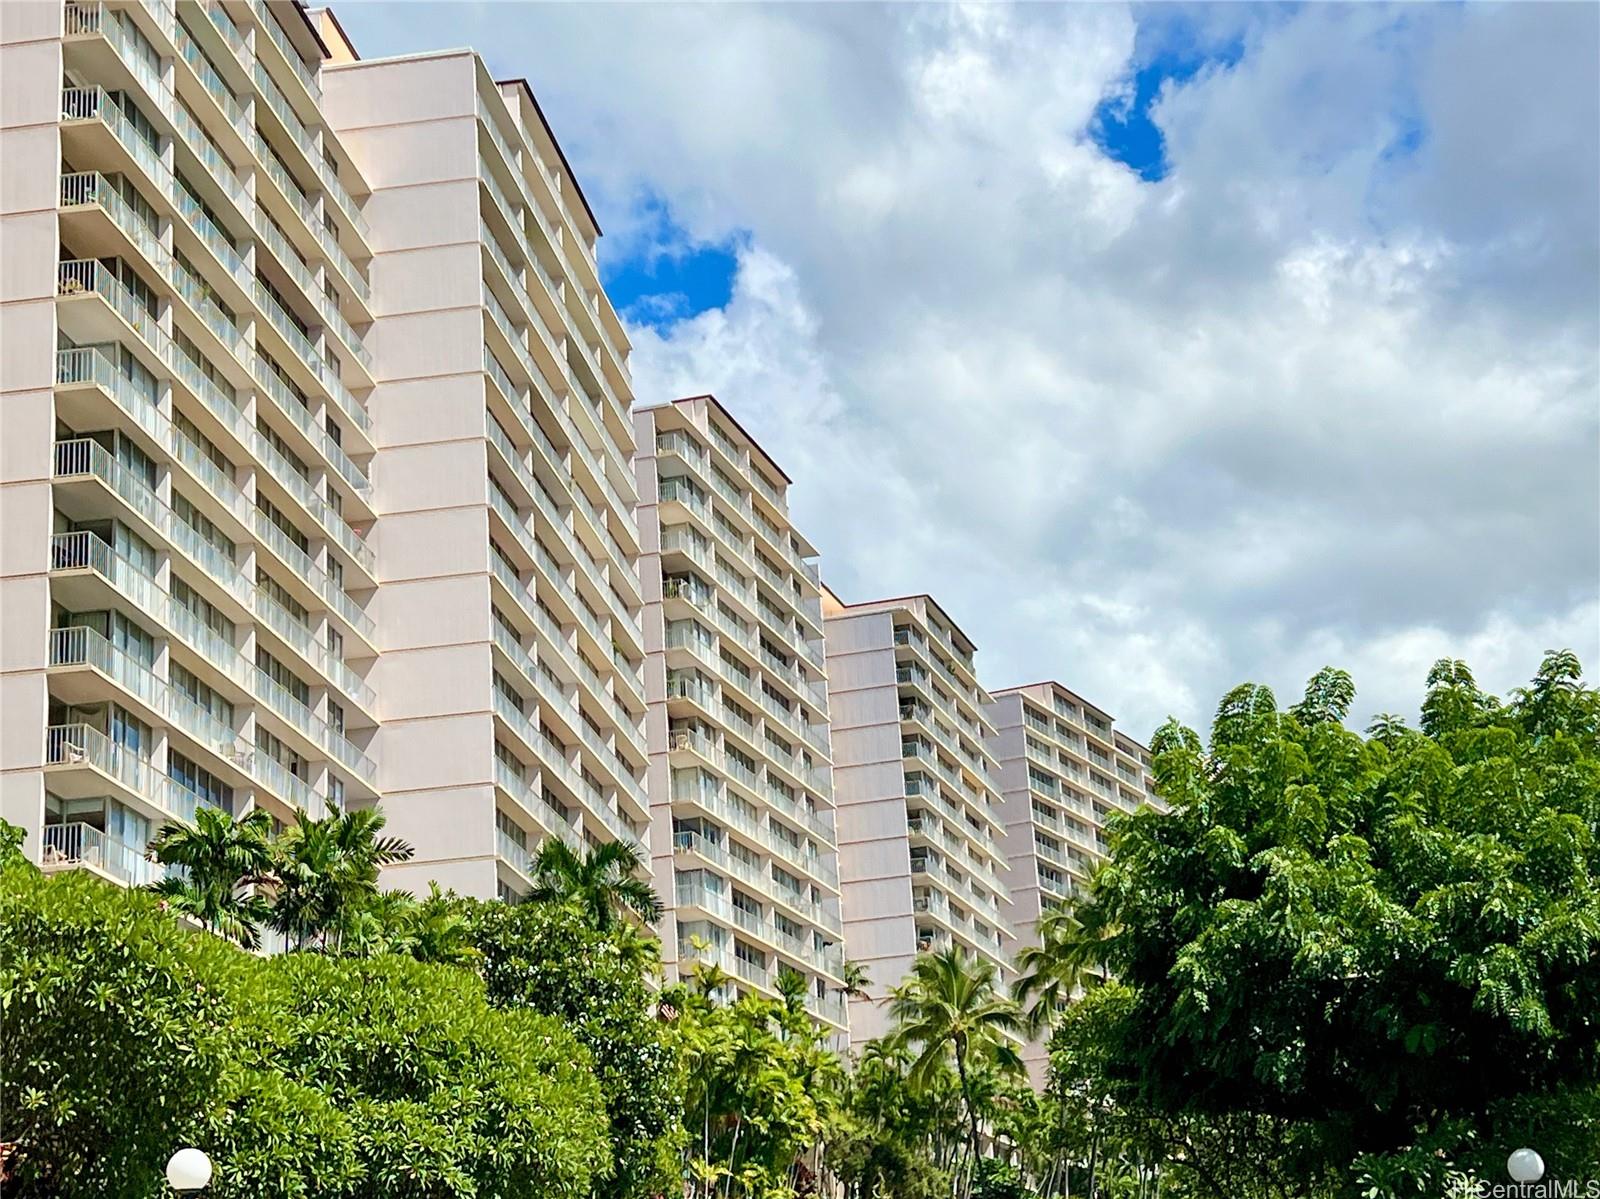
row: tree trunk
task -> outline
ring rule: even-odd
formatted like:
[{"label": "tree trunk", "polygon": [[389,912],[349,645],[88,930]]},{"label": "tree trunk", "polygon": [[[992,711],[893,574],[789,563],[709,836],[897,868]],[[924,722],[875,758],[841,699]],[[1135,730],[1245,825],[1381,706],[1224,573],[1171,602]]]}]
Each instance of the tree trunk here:
[{"label": "tree trunk", "polygon": [[975,1163],[979,1147],[979,1132],[976,1111],[971,1099],[969,1082],[965,1066],[965,1044],[963,1039],[957,1039],[954,1044],[954,1050],[963,1100],[968,1119],[971,1153]]}]

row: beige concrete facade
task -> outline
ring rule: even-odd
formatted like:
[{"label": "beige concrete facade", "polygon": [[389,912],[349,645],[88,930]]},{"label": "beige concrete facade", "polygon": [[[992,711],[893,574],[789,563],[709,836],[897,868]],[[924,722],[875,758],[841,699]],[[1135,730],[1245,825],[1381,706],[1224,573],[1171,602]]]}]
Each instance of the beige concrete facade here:
[{"label": "beige concrete facade", "polygon": [[854,1046],[880,1035],[888,1028],[883,998],[909,971],[917,953],[954,944],[992,963],[1007,977],[1011,931],[996,762],[989,753],[991,701],[975,676],[973,645],[931,596],[917,596],[846,605],[830,594],[824,596],[841,885],[847,954],[867,967],[871,980],[867,998],[851,1001],[850,1032]]},{"label": "beige concrete facade", "polygon": [[492,81],[481,59],[468,50],[330,65],[324,72],[327,114],[368,178],[373,229],[373,340],[380,364],[373,399],[379,480],[382,655],[374,675],[387,719],[377,747],[379,782],[391,827],[419,851],[392,879],[419,889],[431,880],[480,897],[525,895],[532,882],[532,856],[548,834],[578,845],[622,839],[640,844],[646,820],[642,631],[626,335],[600,288],[593,251],[598,232],[524,84]]},{"label": "beige concrete facade", "polygon": [[[1038,943],[1035,926],[1045,907],[1072,900],[1086,885],[1093,867],[1106,856],[1105,823],[1114,814],[1161,802],[1155,796],[1148,749],[1115,728],[1112,716],[1058,683],[1049,681],[994,692],[992,754],[999,761],[1008,887],[1013,902],[1012,925],[1018,939],[1015,948]],[[1042,1079],[1047,1056],[1046,1047],[1033,1042],[1022,1053],[1036,1081]]]},{"label": "beige concrete facade", "polygon": [[360,211],[367,183],[321,116],[317,38],[292,4],[111,4],[27,1],[0,5],[0,389],[0,815],[28,830],[28,851],[48,866],[83,865],[128,883],[149,878],[143,842],[165,819],[190,817],[198,804],[266,808],[277,819],[375,801],[378,709],[371,679],[378,649],[372,468],[369,231]]},{"label": "beige concrete facade", "polygon": [[636,415],[648,658],[651,842],[655,884],[671,912],[662,927],[663,959],[672,977],[686,974],[690,958],[711,962],[728,974],[730,988],[773,995],[782,970],[804,977],[807,1008],[818,1020],[842,1033],[846,1014],[839,990],[843,958],[819,584],[813,549],[788,520],[787,477],[714,398],[706,396],[641,410]]},{"label": "beige concrete facade", "polygon": [[362,62],[329,14],[274,0],[94,3],[24,0],[0,5],[0,386],[0,815],[26,828],[33,856],[139,883],[152,875],[141,849],[156,827],[203,804],[267,808],[279,820],[383,800],[394,830],[419,851],[389,882],[513,897],[530,886],[530,855],[548,832],[577,843],[641,838],[646,820],[642,617],[626,335],[597,278],[597,225],[525,83],[494,81],[470,51]]}]

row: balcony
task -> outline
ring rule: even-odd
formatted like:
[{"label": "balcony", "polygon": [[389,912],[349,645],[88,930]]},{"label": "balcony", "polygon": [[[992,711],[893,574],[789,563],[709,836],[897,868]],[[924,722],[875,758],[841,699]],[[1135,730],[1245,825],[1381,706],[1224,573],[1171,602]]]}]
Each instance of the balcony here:
[{"label": "balcony", "polygon": [[557,837],[575,850],[583,851],[584,841],[576,827],[560,812],[545,800],[542,793],[531,787],[524,777],[498,757],[495,763],[495,780],[498,787],[515,801],[517,805],[530,815],[546,833]]},{"label": "balcony", "polygon": [[[120,70],[108,71],[102,63],[94,63],[94,74],[118,77],[125,72],[143,93],[142,100],[168,117],[173,107],[171,93],[160,78],[160,68],[143,57],[122,26],[121,21],[131,19],[132,11],[115,9],[103,3],[87,3],[69,0],[63,7],[63,36],[68,45],[87,39],[102,39],[113,55]],[[126,80],[117,78],[119,88]]]},{"label": "balcony", "polygon": [[287,418],[312,450],[326,460],[338,476],[366,503],[371,499],[371,483],[367,476],[315,421],[304,401],[292,392],[263,359],[258,355],[252,359],[251,370],[258,386],[272,401],[274,406]]},{"label": "balcony", "polygon": [[94,479],[119,498],[156,541],[164,540],[177,547],[238,605],[248,604],[249,583],[231,557],[218,547],[202,538],[140,480],[96,442],[85,440],[56,442],[53,478],[63,482]]},{"label": "balcony", "polygon": [[[120,788],[120,793],[139,801],[158,822],[170,818],[192,823],[200,802],[199,797],[153,766],[150,762],[127,747],[117,744],[96,728],[82,723],[47,727],[45,764],[52,775],[70,770],[94,770],[103,781],[79,785],[91,790],[110,782]],[[79,790],[56,779],[52,785],[65,790]]]},{"label": "balcony", "polygon": [[496,832],[497,855],[525,879],[531,882],[536,874],[532,857],[525,844],[519,843],[503,829],[497,827]]},{"label": "balcony", "polygon": [[[68,578],[77,572],[89,572],[126,602],[129,612],[141,613],[169,630],[203,662],[207,670],[226,677],[243,693],[248,690],[250,668],[236,647],[205,626],[147,575],[93,534],[82,531],[53,535],[51,549],[51,574]],[[103,603],[103,596],[85,597],[92,603]]]},{"label": "balcony", "polygon": [[251,514],[253,535],[278,558],[296,584],[338,617],[345,626],[375,650],[376,623],[355,601],[263,512],[256,508]]},{"label": "balcony", "polygon": [[41,869],[47,872],[63,869],[88,869],[123,885],[142,886],[152,883],[162,876],[162,868],[146,859],[142,851],[110,837],[102,831],[82,822],[47,824],[41,830]]}]

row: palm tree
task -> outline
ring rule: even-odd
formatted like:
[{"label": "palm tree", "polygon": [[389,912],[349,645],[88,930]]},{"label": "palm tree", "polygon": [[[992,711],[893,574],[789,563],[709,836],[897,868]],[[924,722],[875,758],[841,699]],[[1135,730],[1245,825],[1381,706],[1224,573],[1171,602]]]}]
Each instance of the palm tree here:
[{"label": "palm tree", "polygon": [[472,925],[458,897],[453,891],[441,892],[436,882],[430,882],[429,896],[415,905],[412,916],[410,953],[419,961],[455,965],[472,965],[482,957],[481,953],[472,943]]},{"label": "palm tree", "polygon": [[[731,981],[731,977],[716,962],[709,960],[709,953],[713,948],[712,942],[697,935],[690,935],[689,942],[693,957],[688,971],[694,983],[695,992],[702,998],[708,1001]],[[678,971],[683,972],[682,954]]]},{"label": "palm tree", "polygon": [[197,808],[193,825],[167,821],[148,845],[148,854],[160,864],[182,868],[182,874],[169,874],[148,887],[163,898],[170,907],[198,921],[204,928],[253,950],[259,943],[258,926],[268,918],[267,902],[252,890],[255,884],[270,880],[272,867],[271,818],[265,810],[255,809],[237,819],[221,809],[206,805]]},{"label": "palm tree", "polygon": [[581,855],[562,840],[553,837],[543,843],[534,862],[535,884],[532,894],[535,899],[558,902],[574,902],[598,931],[609,931],[620,913],[631,912],[647,922],[654,923],[662,916],[664,906],[649,883],[635,876],[644,863],[637,847],[617,840],[596,847]]},{"label": "palm tree", "polygon": [[387,820],[377,808],[344,812],[318,820],[299,812],[295,824],[278,840],[277,889],[272,908],[272,924],[302,948],[315,939],[325,947],[332,933],[336,948],[342,939],[343,924],[378,896],[379,867],[411,859],[415,850],[400,838],[379,836]]},{"label": "palm tree", "polygon": [[780,966],[774,987],[778,992],[787,1014],[796,1015],[802,1010],[807,992],[807,984],[805,976],[799,972],[789,968]]},{"label": "palm tree", "polygon": [[838,990],[840,996],[846,1000],[869,1000],[870,996],[867,989],[873,983],[867,968],[863,963],[847,959],[843,964],[841,971],[842,986]]},{"label": "palm tree", "polygon": [[1059,903],[1048,906],[1035,925],[1040,944],[1023,947],[1017,954],[1016,965],[1019,976],[1013,988],[1013,997],[1025,1010],[1025,1030],[1030,1038],[1038,1038],[1047,1028],[1053,1019],[1083,987],[1098,979],[1096,941],[1088,935],[1069,905]]},{"label": "palm tree", "polygon": [[1006,1071],[1021,1070],[1021,1059],[1007,1034],[1018,1032],[1023,1025],[1017,1005],[998,990],[996,970],[989,962],[969,958],[964,949],[956,947],[918,956],[906,981],[892,992],[890,1013],[895,1026],[889,1037],[893,1045],[919,1051],[907,1077],[916,1085],[931,1079],[950,1054],[954,1058],[968,1130],[971,1158],[976,1161],[980,1138],[972,1075],[975,1064],[988,1061]]}]

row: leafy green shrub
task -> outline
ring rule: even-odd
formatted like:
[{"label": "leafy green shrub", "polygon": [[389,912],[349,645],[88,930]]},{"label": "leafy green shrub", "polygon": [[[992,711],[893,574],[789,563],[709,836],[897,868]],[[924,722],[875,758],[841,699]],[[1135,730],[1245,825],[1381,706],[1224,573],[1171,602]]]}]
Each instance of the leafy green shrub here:
[{"label": "leafy green shrub", "polygon": [[676,1183],[681,1126],[682,1089],[675,1055],[654,1015],[654,997],[624,934],[597,931],[576,907],[561,904],[529,903],[513,906],[483,902],[469,912],[470,936],[478,952],[490,1004],[507,1009],[524,1009],[560,1019],[590,1052],[606,1099],[615,1169],[594,1191],[608,1199],[632,1199],[670,1190]]}]

